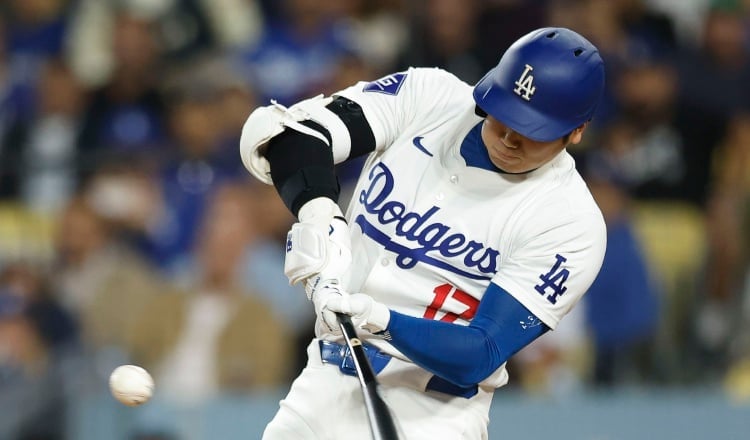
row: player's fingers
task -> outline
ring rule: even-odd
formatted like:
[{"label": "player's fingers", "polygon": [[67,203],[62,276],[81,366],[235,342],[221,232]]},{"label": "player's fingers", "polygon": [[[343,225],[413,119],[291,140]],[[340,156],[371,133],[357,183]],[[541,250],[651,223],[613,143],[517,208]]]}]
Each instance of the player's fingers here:
[{"label": "player's fingers", "polygon": [[329,299],[326,303],[325,308],[334,312],[338,312],[351,315],[352,314],[351,305],[347,297],[340,296],[336,296]]},{"label": "player's fingers", "polygon": [[324,310],[321,314],[321,318],[325,326],[327,327],[328,331],[335,335],[337,335],[341,333],[337,320],[336,316],[334,312],[329,310]]},{"label": "player's fingers", "polygon": [[[315,324],[316,334],[324,333],[327,334],[331,334],[335,336],[341,335],[341,331],[339,327],[337,322],[329,323],[322,313],[317,317]],[[331,318],[335,320],[335,315]]]}]

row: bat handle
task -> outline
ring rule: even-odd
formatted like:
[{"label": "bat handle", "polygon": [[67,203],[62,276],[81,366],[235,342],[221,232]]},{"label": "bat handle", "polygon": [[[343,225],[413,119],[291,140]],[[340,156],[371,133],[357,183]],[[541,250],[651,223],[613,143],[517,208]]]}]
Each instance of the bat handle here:
[{"label": "bat handle", "polygon": [[370,423],[371,433],[374,440],[398,440],[399,436],[393,419],[387,406],[380,395],[378,388],[378,383],[374,372],[365,352],[363,344],[358,337],[354,326],[349,315],[336,313],[344,338],[354,362],[357,374],[362,389],[366,409]]}]

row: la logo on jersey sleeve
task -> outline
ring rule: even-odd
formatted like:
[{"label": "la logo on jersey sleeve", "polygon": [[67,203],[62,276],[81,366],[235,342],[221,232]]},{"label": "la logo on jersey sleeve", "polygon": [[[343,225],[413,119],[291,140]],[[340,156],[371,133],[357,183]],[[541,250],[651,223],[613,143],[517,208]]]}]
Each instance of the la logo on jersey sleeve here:
[{"label": "la logo on jersey sleeve", "polygon": [[550,271],[539,276],[541,283],[533,287],[542,295],[547,295],[546,298],[551,304],[556,304],[558,296],[563,295],[567,289],[564,285],[570,274],[569,270],[560,266],[568,260],[560,254],[555,255],[556,260]]},{"label": "la logo on jersey sleeve", "polygon": [[363,89],[364,92],[370,92],[381,93],[394,96],[398,94],[407,76],[406,72],[401,72],[399,73],[391,74],[366,84]]}]

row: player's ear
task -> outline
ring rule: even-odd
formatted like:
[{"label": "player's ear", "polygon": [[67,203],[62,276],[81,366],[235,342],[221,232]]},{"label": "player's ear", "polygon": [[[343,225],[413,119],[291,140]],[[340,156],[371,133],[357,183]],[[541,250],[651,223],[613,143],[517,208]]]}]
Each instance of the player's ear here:
[{"label": "player's ear", "polygon": [[588,121],[580,126],[573,130],[569,136],[569,142],[572,144],[577,144],[581,142],[583,135],[584,132],[588,124]]}]

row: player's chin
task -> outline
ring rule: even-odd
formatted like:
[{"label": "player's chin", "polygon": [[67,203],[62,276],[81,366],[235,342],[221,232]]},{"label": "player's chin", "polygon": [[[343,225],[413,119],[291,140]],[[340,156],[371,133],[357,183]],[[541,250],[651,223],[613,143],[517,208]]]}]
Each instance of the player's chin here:
[{"label": "player's chin", "polygon": [[515,157],[511,157],[490,155],[490,159],[494,166],[503,171],[507,173],[521,173],[526,172],[523,161],[519,158]]}]

